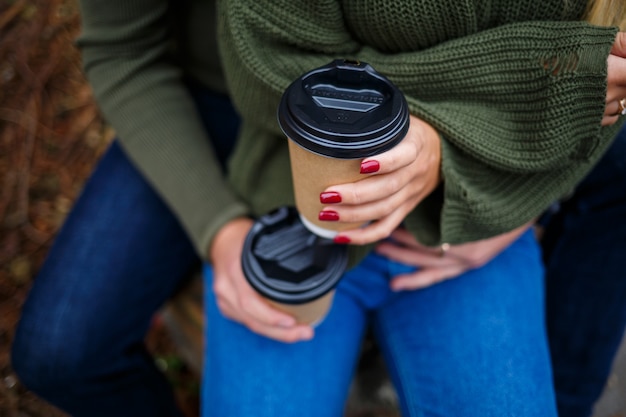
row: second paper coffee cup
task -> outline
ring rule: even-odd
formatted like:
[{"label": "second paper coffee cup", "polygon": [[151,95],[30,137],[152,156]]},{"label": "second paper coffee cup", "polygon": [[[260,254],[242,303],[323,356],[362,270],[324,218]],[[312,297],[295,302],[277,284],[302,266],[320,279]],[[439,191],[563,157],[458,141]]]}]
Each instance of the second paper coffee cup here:
[{"label": "second paper coffee cup", "polygon": [[291,207],[282,207],[263,216],[256,221],[245,240],[242,256],[242,268],[246,278],[253,288],[271,304],[293,316],[298,323],[315,325],[321,322],[331,306],[335,287],[346,269],[347,261],[347,249],[345,245],[337,245],[310,232],[302,223],[295,208]]},{"label": "second paper coffee cup", "polygon": [[366,63],[343,60],[335,60],[329,64],[306,73],[292,83],[283,94],[278,111],[278,118],[281,129],[289,139],[289,149],[296,205],[305,226],[314,233],[325,238],[333,238],[339,231],[357,228],[360,224],[325,222],[318,220],[319,213],[324,206],[319,199],[320,193],[330,186],[357,181],[364,177],[360,172],[360,164],[363,159],[389,150],[403,139],[408,130],[409,122],[408,106],[402,93],[394,84]]}]

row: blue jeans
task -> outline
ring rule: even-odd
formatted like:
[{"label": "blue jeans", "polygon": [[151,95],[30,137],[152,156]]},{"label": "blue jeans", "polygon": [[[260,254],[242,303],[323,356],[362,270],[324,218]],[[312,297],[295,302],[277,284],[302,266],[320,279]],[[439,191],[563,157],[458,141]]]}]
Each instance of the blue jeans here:
[{"label": "blue jeans", "polygon": [[[99,163],[58,235],[24,305],[12,350],[12,365],[25,386],[48,401],[76,417],[118,417],[129,416],[172,417],[181,415],[175,403],[169,383],[156,368],[144,345],[144,338],[154,313],[188,277],[192,268],[200,266],[200,261],[181,226],[159,197],[130,162],[117,143],[113,143]],[[239,121],[227,98],[194,89],[195,96],[213,140],[218,141],[222,161],[235,139]]]},{"label": "blue jeans", "polygon": [[243,326],[223,317],[217,308],[212,290],[212,268],[205,265],[205,306],[207,314],[205,365],[202,394],[203,416],[245,416],[324,417],[341,416],[366,326],[371,325],[400,398],[403,416],[521,417],[526,416],[547,417],[556,416],[556,410],[544,323],[543,270],[538,246],[531,231],[486,266],[424,290],[392,292],[388,286],[391,276],[411,269],[373,253],[345,275],[339,283],[331,310],[311,341],[286,344],[257,335]]},{"label": "blue jeans", "polygon": [[[181,227],[153,190],[114,143],[98,165],[58,236],[23,308],[23,315],[16,333],[12,354],[13,366],[26,386],[47,400],[76,416],[179,416],[169,387],[143,348],[143,338],[152,314],[184,281],[188,271],[199,262]],[[600,164],[577,194],[576,204],[567,204],[550,220],[544,244],[548,266],[548,324],[560,409],[588,410],[601,391],[626,321],[626,280],[620,254],[625,253],[624,155],[626,134],[623,130],[618,145],[614,145],[607,156],[613,162]],[[238,118],[225,98],[213,95],[193,86],[192,91],[222,161],[232,145]],[[588,235],[604,236],[599,243],[587,240]],[[608,246],[615,249],[613,256],[605,257]],[[564,417],[577,417],[585,414],[571,412]],[[578,267],[584,262],[593,263],[590,268]],[[588,224],[578,231],[575,223]]]},{"label": "blue jeans", "polygon": [[604,388],[612,362],[626,328],[626,268],[623,263],[626,252],[626,127],[621,132],[612,146],[600,162],[579,186],[573,196],[562,204],[559,211],[545,220],[546,231],[542,242],[546,267],[547,324],[560,417],[587,417],[591,415],[593,405]]}]

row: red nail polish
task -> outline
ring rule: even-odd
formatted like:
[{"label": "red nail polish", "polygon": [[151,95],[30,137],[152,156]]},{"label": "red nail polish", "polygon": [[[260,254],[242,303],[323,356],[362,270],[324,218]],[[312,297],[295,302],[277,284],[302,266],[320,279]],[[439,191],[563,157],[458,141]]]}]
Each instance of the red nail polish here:
[{"label": "red nail polish", "polygon": [[370,160],[366,161],[363,161],[360,166],[360,174],[364,174],[374,173],[380,170],[380,165],[378,161],[374,160]]},{"label": "red nail polish", "polygon": [[320,221],[337,221],[339,220],[339,216],[337,212],[330,210],[323,210],[325,211],[320,211],[318,217]]},{"label": "red nail polish", "polygon": [[338,235],[333,239],[334,243],[339,244],[349,244],[351,240],[350,239],[349,237],[345,236]]},{"label": "red nail polish", "polygon": [[340,194],[337,192],[322,192],[320,195],[320,202],[323,204],[330,204],[341,203],[342,199]]}]

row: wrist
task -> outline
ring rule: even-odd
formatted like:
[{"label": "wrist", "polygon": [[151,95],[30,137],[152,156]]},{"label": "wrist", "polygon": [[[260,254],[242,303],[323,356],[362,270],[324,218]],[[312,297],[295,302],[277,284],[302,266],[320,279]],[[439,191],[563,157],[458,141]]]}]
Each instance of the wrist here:
[{"label": "wrist", "polygon": [[215,235],[209,247],[208,254],[208,258],[213,265],[217,259],[221,259],[228,253],[232,253],[234,248],[238,254],[242,247],[246,236],[253,224],[253,220],[247,217],[238,217],[229,221],[222,226]]}]

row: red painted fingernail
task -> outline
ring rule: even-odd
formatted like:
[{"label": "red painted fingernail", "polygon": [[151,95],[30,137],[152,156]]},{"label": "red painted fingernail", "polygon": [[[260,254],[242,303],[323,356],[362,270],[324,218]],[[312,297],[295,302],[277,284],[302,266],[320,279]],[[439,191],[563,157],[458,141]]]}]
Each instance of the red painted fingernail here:
[{"label": "red painted fingernail", "polygon": [[339,236],[334,237],[333,241],[337,244],[349,244],[351,240],[350,239],[349,237],[345,236],[337,235]]},{"label": "red painted fingernail", "polygon": [[330,210],[319,211],[319,215],[318,217],[320,221],[337,221],[339,220],[339,216],[337,212]]},{"label": "red painted fingernail", "polygon": [[366,161],[363,161],[360,166],[360,174],[364,174],[374,173],[380,170],[380,165],[378,161],[374,160],[370,160]]},{"label": "red painted fingernail", "polygon": [[322,192],[320,195],[320,202],[323,204],[328,204],[341,203],[342,199],[340,194],[337,192]]}]

